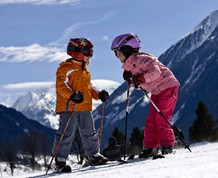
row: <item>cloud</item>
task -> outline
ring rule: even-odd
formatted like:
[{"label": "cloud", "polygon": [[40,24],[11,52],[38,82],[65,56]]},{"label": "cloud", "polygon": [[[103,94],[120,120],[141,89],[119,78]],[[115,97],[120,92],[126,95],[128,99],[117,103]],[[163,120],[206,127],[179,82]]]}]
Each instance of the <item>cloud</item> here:
[{"label": "cloud", "polygon": [[69,39],[76,30],[78,30],[78,29],[88,25],[96,24],[107,20],[113,16],[117,13],[116,11],[112,11],[107,13],[104,16],[98,20],[94,21],[80,22],[73,25],[65,29],[63,33],[61,38],[56,41],[50,43],[49,45],[54,46],[64,45],[62,44],[64,43],[69,40]]},{"label": "cloud", "polygon": [[15,47],[16,46],[7,47],[0,47],[0,62],[30,62],[47,60],[50,62],[61,60],[61,59],[66,58],[66,51],[62,51],[64,50],[59,48],[47,46],[42,46],[38,44],[33,44],[29,46]]},{"label": "cloud", "polygon": [[[103,17],[98,20],[94,21],[90,21],[77,23],[65,29],[61,37],[61,38],[56,41],[49,43],[48,45],[42,46],[41,45],[36,43],[28,46],[18,46],[0,47],[0,63],[3,62],[27,62],[42,61],[46,61],[53,62],[62,60],[63,58],[67,58],[66,49],[62,49],[64,43],[65,44],[69,39],[75,31],[82,27],[102,22],[110,18],[116,14],[116,12],[108,12],[110,13],[106,13]],[[105,35],[102,39],[106,40],[109,38]]]},{"label": "cloud", "polygon": [[109,40],[108,36],[104,36],[103,35],[102,40],[107,41]]},{"label": "cloud", "polygon": [[56,5],[65,4],[76,5],[80,4],[81,0],[3,0],[5,1],[0,1],[0,5],[13,4],[26,4],[41,5]]},{"label": "cloud", "polygon": [[46,88],[51,86],[54,85],[54,82],[26,82],[22,83],[10,84],[0,86],[0,88],[1,88],[5,90],[13,90],[24,89],[22,90],[31,89]]},{"label": "cloud", "polygon": [[49,88],[53,86],[54,88],[55,82],[26,82],[24,83],[19,83],[3,85],[0,86],[0,104],[2,104],[6,106],[11,107],[17,99],[18,98],[23,95],[26,95],[29,91],[33,91],[39,89]]}]

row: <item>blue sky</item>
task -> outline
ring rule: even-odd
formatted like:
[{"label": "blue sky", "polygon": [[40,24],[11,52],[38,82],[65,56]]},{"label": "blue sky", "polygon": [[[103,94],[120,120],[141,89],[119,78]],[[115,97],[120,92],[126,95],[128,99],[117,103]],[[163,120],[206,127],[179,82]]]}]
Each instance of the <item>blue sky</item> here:
[{"label": "blue sky", "polygon": [[132,32],[138,35],[142,42],[142,47],[141,51],[145,51],[158,57],[161,54],[185,35],[191,32],[194,27],[213,11],[218,9],[218,0],[212,0],[136,0],[51,0],[0,0],[0,103],[8,103],[13,102],[9,99],[11,95],[17,96],[22,93],[21,90],[28,90],[49,85],[55,81],[55,73],[59,63],[69,57],[66,54],[66,45],[71,37],[85,37],[90,39],[94,44],[94,56],[89,67],[93,79],[106,79],[115,81],[123,83],[122,75],[121,64],[115,57],[113,53],[110,49],[111,41],[118,35],[124,33]]}]

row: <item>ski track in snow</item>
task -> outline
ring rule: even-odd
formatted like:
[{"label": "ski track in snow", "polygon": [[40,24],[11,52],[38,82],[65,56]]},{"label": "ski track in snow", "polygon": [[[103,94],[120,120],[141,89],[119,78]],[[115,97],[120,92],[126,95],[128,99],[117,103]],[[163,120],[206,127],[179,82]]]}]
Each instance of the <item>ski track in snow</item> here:
[{"label": "ski track in snow", "polygon": [[[74,170],[77,169],[72,166],[73,172],[71,173],[60,174],[43,176],[45,173],[45,171],[41,171],[32,173],[18,173],[21,175],[16,175],[16,169],[15,172],[14,178],[22,178],[26,177],[30,178],[49,177],[54,177],[67,178],[71,177],[82,178],[113,178],[117,177],[124,178],[183,178],[218,178],[218,171],[217,167],[218,161],[218,143],[210,143],[205,142],[189,146],[192,151],[191,153],[186,149],[176,149],[176,154],[166,155],[164,159],[150,160],[146,160],[133,163],[119,165],[117,166],[109,165],[85,168],[85,169]],[[11,177],[7,175],[1,177]]]}]

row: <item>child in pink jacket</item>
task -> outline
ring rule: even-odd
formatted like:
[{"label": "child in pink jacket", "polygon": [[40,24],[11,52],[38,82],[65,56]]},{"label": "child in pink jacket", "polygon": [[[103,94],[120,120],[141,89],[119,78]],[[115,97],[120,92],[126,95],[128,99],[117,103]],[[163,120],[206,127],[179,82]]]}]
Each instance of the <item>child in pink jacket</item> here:
[{"label": "child in pink jacket", "polygon": [[[141,88],[151,93],[151,99],[166,118],[170,122],[172,118],[173,111],[175,107],[178,97],[178,93],[179,81],[175,77],[171,71],[153,56],[149,54],[139,52],[140,46],[140,41],[137,36],[131,33],[127,33],[118,36],[113,40],[111,48],[115,53],[116,57],[120,59],[121,63],[123,63],[122,67],[124,71],[123,75],[124,79],[131,83],[135,88],[139,89]],[[161,147],[162,154],[167,154],[172,153],[173,147],[175,143],[175,137],[173,131],[169,125],[162,117],[157,111],[151,103],[150,106],[150,111],[146,119],[144,131],[144,141],[143,143],[144,147],[143,151],[139,155],[140,158],[144,158],[152,156],[155,154],[155,150],[159,147]]]}]

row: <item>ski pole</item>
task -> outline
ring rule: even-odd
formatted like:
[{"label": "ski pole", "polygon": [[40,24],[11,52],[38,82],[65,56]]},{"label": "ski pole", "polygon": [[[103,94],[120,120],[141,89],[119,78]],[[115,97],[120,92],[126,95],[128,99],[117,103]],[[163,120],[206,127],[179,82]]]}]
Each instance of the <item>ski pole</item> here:
[{"label": "ski pole", "polygon": [[160,114],[167,123],[173,130],[178,136],[179,138],[185,146],[185,150],[186,148],[191,152],[192,152],[190,148],[189,149],[189,145],[186,144],[184,140],[183,140],[181,136],[175,128],[174,130],[174,128],[169,122],[163,114],[159,109],[148,95],[148,92],[140,86],[140,88],[144,93],[146,96],[150,101],[159,114]]},{"label": "ski pole", "polygon": [[67,129],[71,119],[74,112],[74,110],[76,105],[75,103],[68,119],[65,127],[58,142],[54,152],[51,160],[47,169],[46,174],[46,176],[48,172],[51,167],[51,165],[54,159],[55,158],[58,151],[63,138]]},{"label": "ski pole", "polygon": [[128,81],[127,92],[126,107],[126,118],[125,122],[126,120],[125,125],[125,136],[124,145],[125,143],[124,148],[124,161],[126,157],[127,142],[127,132],[128,122],[128,118],[129,110],[128,112],[129,102],[129,98],[130,88],[130,84]]},{"label": "ski pole", "polygon": [[103,125],[104,113],[104,102],[102,102],[101,115],[100,125],[100,129],[99,133],[100,131],[99,136],[99,143],[100,147],[99,145],[100,149],[101,147],[102,133],[103,128],[102,130]]}]

